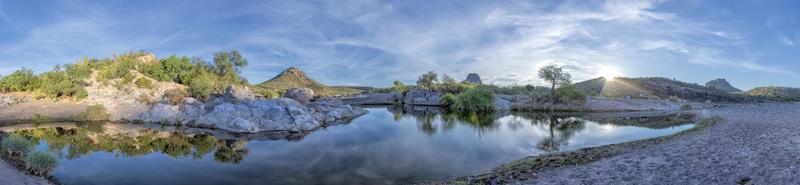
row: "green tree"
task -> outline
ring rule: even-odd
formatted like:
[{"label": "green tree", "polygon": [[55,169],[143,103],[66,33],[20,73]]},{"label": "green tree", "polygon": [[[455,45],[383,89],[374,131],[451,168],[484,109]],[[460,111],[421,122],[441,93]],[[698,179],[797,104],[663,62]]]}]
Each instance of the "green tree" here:
[{"label": "green tree", "polygon": [[403,84],[403,83],[398,80],[395,80],[393,84],[393,89],[398,92],[404,92],[408,91],[408,87]]},{"label": "green tree", "polygon": [[32,91],[39,87],[40,79],[34,74],[32,70],[23,67],[23,68],[19,69],[15,71],[11,74],[2,78],[2,86],[3,84],[2,91]]},{"label": "green tree", "polygon": [[417,85],[422,88],[430,90],[434,90],[435,88],[435,83],[438,82],[438,76],[434,71],[430,71],[420,76],[417,82]]},{"label": "green tree", "polygon": [[571,75],[563,71],[562,68],[554,65],[549,65],[541,68],[538,72],[538,77],[551,84],[550,95],[551,101],[555,102],[557,98],[556,97],[556,86],[564,85],[572,83],[570,82]]},{"label": "green tree", "polygon": [[460,92],[459,88],[459,84],[455,79],[450,76],[445,74],[442,78],[442,87],[443,91],[450,93],[458,93]]},{"label": "green tree", "polygon": [[240,69],[248,65],[248,61],[236,50],[233,50],[229,52],[223,51],[215,53],[213,65],[211,67],[212,71],[223,80],[230,83],[241,83],[242,81],[239,76]]}]

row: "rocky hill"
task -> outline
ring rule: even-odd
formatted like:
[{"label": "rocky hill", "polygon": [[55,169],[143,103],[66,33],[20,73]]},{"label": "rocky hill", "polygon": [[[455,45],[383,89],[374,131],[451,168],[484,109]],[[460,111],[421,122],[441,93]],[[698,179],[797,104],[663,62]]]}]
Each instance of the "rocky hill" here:
[{"label": "rocky hill", "polygon": [[313,90],[318,96],[332,96],[345,95],[360,94],[362,90],[344,87],[330,87],[316,81],[307,76],[304,72],[294,67],[290,67],[271,79],[255,86],[269,90],[283,92],[291,88],[308,88]]},{"label": "rocky hill", "polygon": [[650,77],[646,78],[616,78],[612,80],[607,80],[603,78],[598,78],[576,83],[577,87],[592,95],[611,97],[651,98],[667,98],[676,97],[682,99],[696,101],[704,101],[709,100],[713,101],[734,102],[746,101],[748,99],[743,96],[729,93],[721,90],[696,84],[688,83],[680,81],[657,77]]},{"label": "rocky hill", "polygon": [[714,88],[720,90],[731,93],[736,93],[741,92],[743,91],[739,89],[732,86],[727,80],[722,78],[718,78],[718,79],[713,80],[706,83],[705,86],[708,87]]},{"label": "rocky hill", "polygon": [[466,78],[462,83],[480,84],[482,84],[482,81],[480,77],[477,73],[469,73]]},{"label": "rocky hill", "polygon": [[752,89],[745,92],[746,95],[762,99],[762,100],[781,101],[800,101],[800,88],[796,88],[773,86],[766,87],[757,87]]}]

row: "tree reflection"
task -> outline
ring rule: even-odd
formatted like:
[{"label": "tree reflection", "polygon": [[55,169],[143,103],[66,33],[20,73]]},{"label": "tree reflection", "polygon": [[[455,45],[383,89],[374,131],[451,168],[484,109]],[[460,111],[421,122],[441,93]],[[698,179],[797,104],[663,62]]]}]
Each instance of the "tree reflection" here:
[{"label": "tree reflection", "polygon": [[131,130],[111,130],[103,129],[102,122],[92,124],[80,124],[75,128],[65,128],[61,127],[49,128],[35,128],[16,131],[10,134],[30,138],[37,144],[42,141],[46,142],[49,150],[65,154],[65,158],[69,160],[79,158],[95,152],[107,152],[112,153],[119,157],[132,157],[141,156],[156,152],[162,153],[173,158],[184,157],[191,157],[195,159],[200,159],[207,154],[214,152],[215,161],[226,163],[238,163],[247,156],[246,141],[226,140],[221,140],[211,135],[203,134],[188,135],[177,131],[168,132],[149,129]]},{"label": "tree reflection", "polygon": [[551,152],[560,151],[561,147],[567,145],[570,138],[577,132],[584,129],[586,123],[581,119],[573,117],[563,117],[552,115],[546,114],[542,114],[535,119],[532,123],[537,124],[543,125],[547,127],[549,131],[549,137],[540,141],[537,145],[537,148],[545,152]]}]

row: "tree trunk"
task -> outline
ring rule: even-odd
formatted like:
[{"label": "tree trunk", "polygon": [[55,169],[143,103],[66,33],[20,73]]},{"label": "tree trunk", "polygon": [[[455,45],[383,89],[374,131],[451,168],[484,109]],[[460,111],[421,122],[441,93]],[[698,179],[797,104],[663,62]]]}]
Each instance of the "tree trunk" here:
[{"label": "tree trunk", "polygon": [[551,86],[551,91],[550,95],[551,101],[552,103],[556,103],[555,90],[556,83],[554,81]]}]

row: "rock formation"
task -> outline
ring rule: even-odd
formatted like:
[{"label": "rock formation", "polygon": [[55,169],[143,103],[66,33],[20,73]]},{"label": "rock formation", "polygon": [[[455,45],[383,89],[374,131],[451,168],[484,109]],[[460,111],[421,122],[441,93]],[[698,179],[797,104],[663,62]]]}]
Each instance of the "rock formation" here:
[{"label": "rock formation", "polygon": [[347,104],[368,105],[383,105],[402,104],[404,97],[402,93],[398,92],[393,92],[389,93],[377,93],[365,94],[340,98],[340,100]]},{"label": "rock formation", "polygon": [[419,89],[415,89],[410,91],[405,95],[404,99],[404,103],[410,105],[435,106],[439,106],[442,95],[443,96],[442,92],[437,92]]},{"label": "rock formation", "polygon": [[480,77],[477,73],[469,73],[466,78],[467,79],[462,82],[468,83],[475,84],[482,84],[482,81]]},{"label": "rock formation", "polygon": [[302,104],[308,104],[313,99],[314,95],[314,91],[308,88],[292,88],[286,91],[283,96],[286,98],[289,98],[297,101],[301,103]]}]

